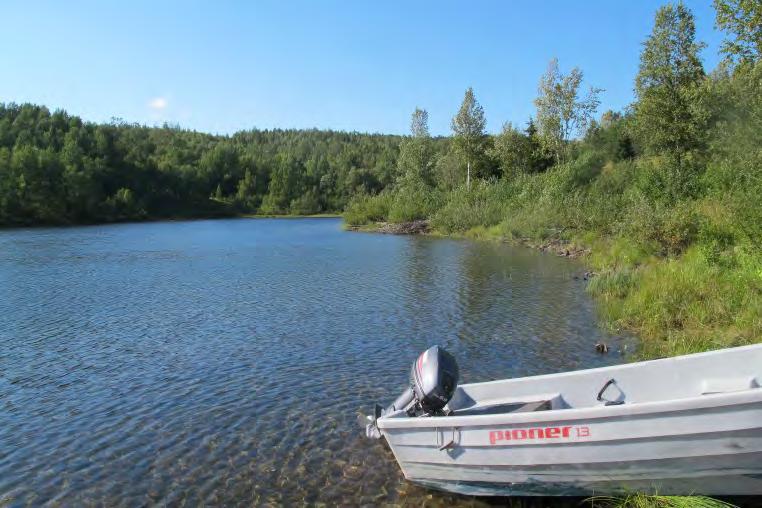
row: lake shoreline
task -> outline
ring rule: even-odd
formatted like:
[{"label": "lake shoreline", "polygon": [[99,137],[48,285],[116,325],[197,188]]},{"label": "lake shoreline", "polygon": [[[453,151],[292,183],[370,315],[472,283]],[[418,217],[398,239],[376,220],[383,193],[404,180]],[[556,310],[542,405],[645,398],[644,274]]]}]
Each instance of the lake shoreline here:
[{"label": "lake shoreline", "polygon": [[253,214],[243,213],[227,215],[214,214],[204,215],[178,215],[163,217],[155,217],[118,219],[107,221],[79,222],[67,223],[40,223],[8,224],[0,225],[0,231],[12,231],[21,229],[68,228],[123,224],[137,224],[190,221],[237,219],[302,219],[306,218],[321,219],[335,219],[342,218],[341,213],[297,214]]},{"label": "lake shoreline", "polygon": [[[701,285],[694,287],[690,281],[695,277],[694,272],[705,267],[701,252],[695,250],[682,258],[651,256],[644,256],[633,252],[632,247],[615,238],[589,238],[583,235],[561,238],[563,230],[542,240],[505,235],[500,227],[477,226],[460,233],[443,233],[429,225],[425,232],[415,234],[497,242],[526,247],[559,256],[582,261],[588,270],[583,278],[588,281],[586,290],[598,304],[601,322],[609,331],[629,333],[638,338],[638,346],[632,360],[638,361],[669,357],[760,342],[753,334],[753,327],[749,330],[738,330],[721,319],[713,318],[702,322],[701,315],[691,307],[706,296]],[[395,232],[386,222],[374,222],[359,226],[344,226],[349,230],[386,233]],[[659,297],[670,286],[672,295],[667,308]]]},{"label": "lake shoreline", "polygon": [[[556,238],[538,241],[527,238],[513,238],[495,234],[484,228],[474,228],[464,233],[443,233],[432,229],[428,219],[397,224],[381,221],[363,225],[353,225],[343,224],[346,231],[382,234],[412,235],[493,242],[497,242],[519,247],[523,247],[557,256],[582,262],[587,270],[581,278],[589,283],[597,274],[589,260],[592,253],[592,249],[580,246],[572,242]],[[638,345],[643,343],[635,328],[620,327],[610,319],[603,315],[602,320],[609,331],[630,333],[637,337]],[[636,361],[651,358],[643,358],[643,353],[638,353],[637,350],[628,356],[630,361]],[[605,295],[593,294],[594,299],[601,304],[611,303],[606,301]]]},{"label": "lake shoreline", "polygon": [[402,235],[424,235],[438,237],[494,241],[518,246],[522,246],[541,251],[572,259],[581,259],[591,254],[591,250],[561,239],[554,238],[539,242],[528,238],[513,238],[502,236],[482,234],[478,231],[474,230],[461,234],[452,234],[442,233],[432,229],[428,220],[420,220],[411,222],[395,223],[381,221],[360,226],[352,225],[344,225],[347,231]]}]

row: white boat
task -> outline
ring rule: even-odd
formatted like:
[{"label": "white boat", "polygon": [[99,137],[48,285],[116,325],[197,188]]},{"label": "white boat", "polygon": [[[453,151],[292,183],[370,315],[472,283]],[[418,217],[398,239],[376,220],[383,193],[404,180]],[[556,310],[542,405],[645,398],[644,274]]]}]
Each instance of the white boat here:
[{"label": "white boat", "polygon": [[[556,374],[452,386],[449,401],[438,409],[426,408],[425,398],[433,383],[441,383],[441,362],[426,370],[426,360],[437,356],[436,346],[423,354],[413,365],[411,383],[412,399],[404,394],[387,410],[368,418],[368,434],[385,437],[407,480],[432,488],[470,495],[601,495],[639,492],[669,495],[762,495],[762,344],[644,362]],[[454,366],[455,385],[459,374]]]}]

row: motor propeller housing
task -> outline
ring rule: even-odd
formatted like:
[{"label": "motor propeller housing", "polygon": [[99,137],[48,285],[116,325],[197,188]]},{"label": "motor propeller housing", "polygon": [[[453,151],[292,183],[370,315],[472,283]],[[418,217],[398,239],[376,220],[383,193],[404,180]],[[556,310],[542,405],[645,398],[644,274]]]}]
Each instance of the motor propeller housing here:
[{"label": "motor propeller housing", "polygon": [[422,353],[414,362],[411,368],[409,383],[408,387],[403,391],[391,405],[384,410],[377,404],[373,415],[364,416],[360,415],[358,421],[365,429],[368,437],[377,439],[381,437],[381,433],[376,423],[377,419],[384,415],[388,415],[404,409],[409,416],[418,416],[441,415],[443,409],[453,396],[459,382],[459,371],[457,363],[454,357],[440,346],[433,346]]},{"label": "motor propeller housing", "polygon": [[443,348],[439,346],[433,346],[422,353],[413,363],[410,373],[409,386],[385,412],[388,413],[403,409],[407,409],[409,413],[434,414],[442,410],[452,397],[457,387],[459,379],[459,370],[455,358]]}]

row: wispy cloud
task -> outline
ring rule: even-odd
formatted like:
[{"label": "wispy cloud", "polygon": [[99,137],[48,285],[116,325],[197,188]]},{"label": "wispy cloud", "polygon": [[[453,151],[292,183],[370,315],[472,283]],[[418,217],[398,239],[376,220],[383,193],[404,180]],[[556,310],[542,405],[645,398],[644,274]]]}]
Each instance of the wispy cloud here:
[{"label": "wispy cloud", "polygon": [[162,97],[156,97],[149,101],[148,105],[153,111],[158,113],[163,111],[168,107],[168,102],[166,98]]}]

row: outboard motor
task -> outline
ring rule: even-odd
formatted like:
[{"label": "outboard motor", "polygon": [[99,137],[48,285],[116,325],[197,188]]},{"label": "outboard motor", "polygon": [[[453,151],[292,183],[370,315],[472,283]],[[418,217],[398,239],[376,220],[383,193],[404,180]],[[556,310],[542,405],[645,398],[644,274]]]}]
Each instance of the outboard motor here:
[{"label": "outboard motor", "polygon": [[404,409],[409,416],[430,416],[443,415],[442,410],[451,399],[457,387],[459,379],[459,371],[457,363],[454,357],[444,349],[437,346],[433,346],[425,351],[416,359],[411,367],[409,385],[390,406],[383,410],[377,405],[374,417],[368,417],[370,423],[366,425],[366,434],[370,437],[380,437],[380,433],[375,424],[375,420],[380,416],[390,414]]}]

